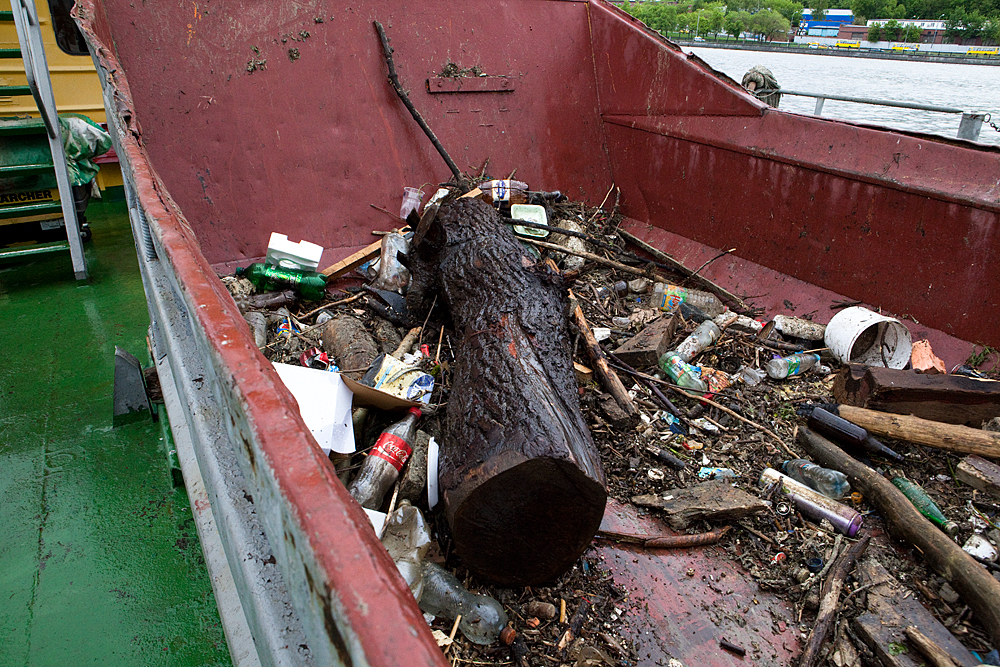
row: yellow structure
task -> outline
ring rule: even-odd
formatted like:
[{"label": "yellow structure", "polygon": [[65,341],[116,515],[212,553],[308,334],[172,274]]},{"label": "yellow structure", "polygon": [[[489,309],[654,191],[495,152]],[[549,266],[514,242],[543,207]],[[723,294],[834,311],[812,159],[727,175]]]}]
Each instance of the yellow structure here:
[{"label": "yellow structure", "polygon": [[[104,123],[106,119],[100,82],[90,56],[72,56],[63,52],[56,43],[48,3],[44,0],[35,0],[57,109],[60,113],[73,112],[84,114],[96,122]],[[32,96],[0,96],[0,116],[40,117]],[[22,60],[14,58],[0,59],[0,85],[26,85],[27,81]],[[122,186],[123,182],[117,164],[103,164],[97,178],[98,187],[103,191],[109,187]],[[14,22],[0,22],[0,49],[20,49]],[[10,0],[0,0],[0,11],[10,11]]]}]

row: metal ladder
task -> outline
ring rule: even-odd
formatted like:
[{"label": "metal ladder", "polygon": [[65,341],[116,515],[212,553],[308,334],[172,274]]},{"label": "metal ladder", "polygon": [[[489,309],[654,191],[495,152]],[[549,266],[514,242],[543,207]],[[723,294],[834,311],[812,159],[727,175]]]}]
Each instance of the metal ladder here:
[{"label": "metal ladder", "polygon": [[[74,196],[70,181],[63,141],[46,58],[38,14],[34,0],[11,0],[11,16],[16,28],[28,86],[8,86],[3,92],[13,95],[32,95],[43,121],[51,153],[52,162],[60,197],[60,202],[74,274],[77,281],[87,281],[88,273],[76,210]],[[16,57],[14,52],[3,56]]]}]

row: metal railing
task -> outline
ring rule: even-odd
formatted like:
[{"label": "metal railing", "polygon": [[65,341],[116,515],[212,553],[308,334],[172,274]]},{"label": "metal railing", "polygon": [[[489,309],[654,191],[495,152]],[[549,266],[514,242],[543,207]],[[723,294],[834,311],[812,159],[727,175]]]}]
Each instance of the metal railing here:
[{"label": "metal railing", "polygon": [[873,105],[962,115],[958,131],[957,138],[975,141],[979,138],[981,128],[987,114],[983,113],[971,113],[959,108],[925,104],[838,95],[803,92],[784,89],[767,89],[751,92],[759,97],[777,92],[786,95],[816,98],[814,115],[821,116],[826,100],[831,100]]}]

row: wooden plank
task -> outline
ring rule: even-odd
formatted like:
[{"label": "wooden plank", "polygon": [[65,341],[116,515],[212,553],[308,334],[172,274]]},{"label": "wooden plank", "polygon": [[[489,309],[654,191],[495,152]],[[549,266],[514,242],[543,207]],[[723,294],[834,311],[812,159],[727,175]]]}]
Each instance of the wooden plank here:
[{"label": "wooden plank", "polygon": [[640,495],[632,498],[632,502],[637,505],[659,509],[664,512],[667,523],[675,530],[685,530],[692,522],[702,519],[717,522],[729,522],[766,509],[766,504],[759,498],[731,485],[725,480],[712,480],[689,488],[671,489],[659,494]]},{"label": "wooden plank", "polygon": [[661,317],[647,326],[614,351],[615,355],[630,366],[639,369],[657,365],[660,356],[667,352],[677,326],[678,312],[676,311],[668,316]]},{"label": "wooden plank", "polygon": [[971,455],[962,460],[958,465],[956,471],[956,476],[958,480],[995,497],[1000,499],[1000,466],[975,455]]},{"label": "wooden plank", "polygon": [[851,364],[839,372],[834,381],[834,395],[837,402],[891,413],[912,415],[934,421],[980,428],[983,422],[1000,415],[1000,382],[957,375],[936,375]]},{"label": "wooden plank", "polygon": [[907,626],[916,626],[920,631],[948,653],[957,665],[964,667],[976,667],[979,663],[965,647],[911,594],[907,597],[907,589],[901,584],[873,557],[867,557],[861,561],[857,569],[861,585],[871,585],[864,594],[867,598],[867,612],[854,619],[853,626],[858,634],[879,658],[886,667],[922,667],[925,663],[923,657],[908,644],[905,633]]},{"label": "wooden plank", "polygon": [[[327,276],[329,283],[379,255],[381,247],[381,239],[380,239],[342,260],[324,269],[321,273]],[[403,227],[399,231],[404,234],[410,231],[409,227]]]}]

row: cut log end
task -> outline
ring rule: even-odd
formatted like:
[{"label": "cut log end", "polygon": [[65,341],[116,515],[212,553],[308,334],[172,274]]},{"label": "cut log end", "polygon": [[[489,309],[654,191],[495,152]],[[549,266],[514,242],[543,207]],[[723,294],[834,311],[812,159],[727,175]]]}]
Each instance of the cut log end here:
[{"label": "cut log end", "polygon": [[463,498],[463,485],[454,490],[448,504],[455,547],[464,564],[480,578],[502,586],[537,585],[551,580],[566,571],[581,556],[599,527],[604,513],[606,494],[605,488],[570,461],[546,458],[537,458],[523,462],[475,486]]}]

